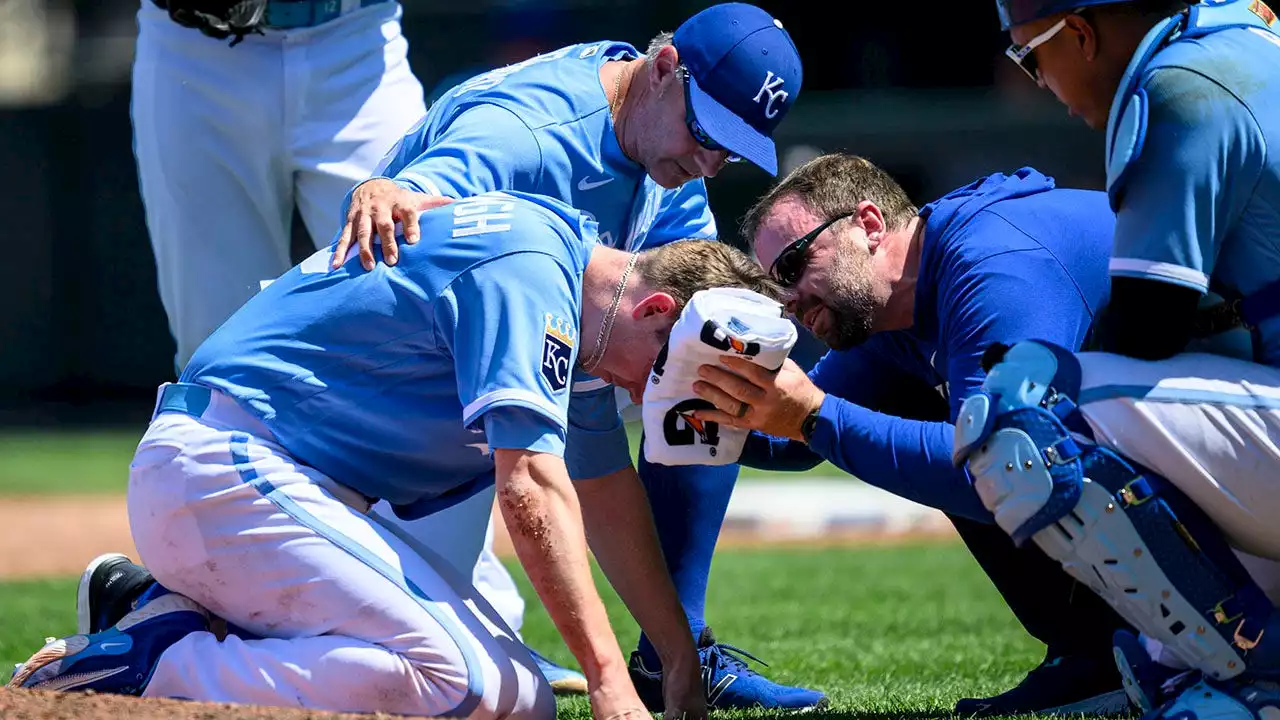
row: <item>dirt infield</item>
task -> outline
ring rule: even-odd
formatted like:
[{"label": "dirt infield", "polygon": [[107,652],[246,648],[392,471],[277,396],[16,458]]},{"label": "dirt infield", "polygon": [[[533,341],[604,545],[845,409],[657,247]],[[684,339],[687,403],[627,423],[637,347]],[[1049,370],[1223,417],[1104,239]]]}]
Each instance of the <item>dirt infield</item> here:
[{"label": "dirt infield", "polygon": [[344,714],[226,704],[200,703],[171,700],[88,694],[68,694],[0,689],[0,717],[10,720],[65,720],[72,717],[81,720],[109,720],[126,717],[130,720],[322,720],[352,720],[389,719],[405,720],[406,716],[383,714]]},{"label": "dirt infield", "polygon": [[[99,554],[112,551],[123,552],[137,559],[130,533],[123,498],[105,496],[63,497],[45,496],[28,498],[6,498],[0,501],[0,546],[9,549],[0,554],[0,579],[16,579],[75,576],[79,574],[90,559]],[[49,528],[57,528],[58,532],[49,532]]]},{"label": "dirt infield", "polygon": [[[0,500],[0,547],[12,549],[0,554],[0,580],[73,576],[79,574],[89,559],[106,552],[123,552],[136,560],[138,556],[130,535],[123,497],[105,496],[45,496],[28,498],[7,498]],[[786,528],[767,525],[741,527],[730,524],[722,532],[719,547],[793,546],[806,547],[833,547],[931,538],[954,539],[954,532],[949,524],[927,524],[904,528],[862,527],[836,531],[820,535],[790,535]],[[495,523],[495,552],[504,557],[512,557],[513,553],[503,522]],[[59,528],[57,533],[48,532],[49,528]]]}]

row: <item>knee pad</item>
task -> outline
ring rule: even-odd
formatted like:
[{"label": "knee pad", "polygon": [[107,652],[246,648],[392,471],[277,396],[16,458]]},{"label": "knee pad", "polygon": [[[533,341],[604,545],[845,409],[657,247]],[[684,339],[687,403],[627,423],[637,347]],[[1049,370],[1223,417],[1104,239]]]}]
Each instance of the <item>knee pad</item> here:
[{"label": "knee pad", "polygon": [[1019,545],[1031,539],[1070,574],[1100,595],[1138,629],[1165,644],[1178,658],[1218,680],[1235,677],[1246,670],[1267,675],[1280,673],[1280,644],[1265,635],[1280,620],[1268,599],[1248,575],[1215,525],[1170,483],[1112,451],[1093,444],[1072,397],[1079,394],[1080,370],[1072,352],[1048,343],[1029,341],[1015,344],[989,374],[981,392],[965,400],[957,421],[953,461],[964,464],[977,493],[996,521]]},{"label": "knee pad", "polygon": [[1067,429],[1066,422],[1087,433],[1071,397],[1078,394],[1080,383],[1079,366],[1070,352],[1048,343],[1029,341],[1016,344],[990,369],[980,391],[963,402],[955,428],[953,461],[957,466],[966,465],[976,491],[997,522],[1019,545],[1072,510],[1080,499],[1082,474],[1080,448]]}]

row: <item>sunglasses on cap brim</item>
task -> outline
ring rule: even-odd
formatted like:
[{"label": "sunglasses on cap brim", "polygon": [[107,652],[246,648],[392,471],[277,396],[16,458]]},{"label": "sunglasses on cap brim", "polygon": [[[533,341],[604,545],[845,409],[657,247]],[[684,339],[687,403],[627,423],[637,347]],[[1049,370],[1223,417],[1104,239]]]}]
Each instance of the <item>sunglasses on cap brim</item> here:
[{"label": "sunglasses on cap brim", "polygon": [[726,161],[733,163],[740,162],[742,158],[715,141],[703,130],[697,119],[692,106],[689,71],[683,66],[679,66],[678,71],[684,84],[685,122],[689,132],[698,144],[705,149],[715,152],[723,152],[727,153]]}]

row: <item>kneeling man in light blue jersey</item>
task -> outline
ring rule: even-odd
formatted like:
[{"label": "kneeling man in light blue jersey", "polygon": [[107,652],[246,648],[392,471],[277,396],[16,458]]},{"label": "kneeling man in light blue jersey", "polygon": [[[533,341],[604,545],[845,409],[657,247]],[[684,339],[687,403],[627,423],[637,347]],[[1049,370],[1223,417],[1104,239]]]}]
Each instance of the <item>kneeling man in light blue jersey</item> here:
[{"label": "kneeling man in light blue jersey", "polygon": [[693,293],[712,287],[742,287],[777,298],[777,288],[745,254],[715,241],[687,240],[633,254],[601,244],[596,220],[554,199],[514,192],[486,193],[425,212],[418,220],[423,243],[404,247],[399,263],[365,270],[355,256],[335,271],[324,249],[270,284],[204,342],[177,382],[160,387],[155,412],[131,465],[127,507],[137,551],[157,581],[119,622],[105,630],[51,641],[18,669],[10,685],[39,689],[80,690],[336,711],[480,718],[553,718],[552,690],[519,639],[461,572],[369,509],[383,499],[404,517],[439,511],[493,485],[520,562],[587,679],[595,718],[647,717],[591,576],[586,545],[663,659],[666,715],[699,718],[707,713],[695,644],[662,559],[644,489],[634,478],[571,483],[563,457],[574,367],[586,366],[610,383],[638,394],[672,326]]}]

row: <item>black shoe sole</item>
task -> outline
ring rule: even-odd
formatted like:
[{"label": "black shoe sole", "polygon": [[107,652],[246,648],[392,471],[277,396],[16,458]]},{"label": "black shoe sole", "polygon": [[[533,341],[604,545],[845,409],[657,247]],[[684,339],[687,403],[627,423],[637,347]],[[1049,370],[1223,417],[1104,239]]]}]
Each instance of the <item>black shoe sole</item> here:
[{"label": "black shoe sole", "polygon": [[1134,712],[1123,688],[1095,696],[1051,707],[999,707],[987,700],[966,698],[958,701],[953,711],[956,716],[975,718],[982,718],[1030,714],[1051,715],[1125,716]]}]

